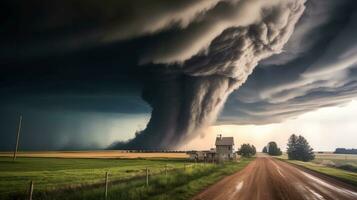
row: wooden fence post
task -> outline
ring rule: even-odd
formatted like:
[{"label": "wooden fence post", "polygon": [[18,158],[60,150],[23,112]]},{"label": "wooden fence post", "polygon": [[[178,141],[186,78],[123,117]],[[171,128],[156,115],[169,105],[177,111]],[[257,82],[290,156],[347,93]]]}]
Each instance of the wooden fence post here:
[{"label": "wooden fence post", "polygon": [[108,172],[106,172],[105,175],[105,199],[107,199],[108,193]]},{"label": "wooden fence post", "polygon": [[150,185],[149,184],[149,175],[148,168],[146,168],[146,186]]},{"label": "wooden fence post", "polygon": [[165,166],[165,175],[167,178],[167,163]]},{"label": "wooden fence post", "polygon": [[29,195],[28,199],[31,200],[32,200],[33,191],[33,187],[34,187],[33,181],[31,181],[30,184],[29,191]]}]

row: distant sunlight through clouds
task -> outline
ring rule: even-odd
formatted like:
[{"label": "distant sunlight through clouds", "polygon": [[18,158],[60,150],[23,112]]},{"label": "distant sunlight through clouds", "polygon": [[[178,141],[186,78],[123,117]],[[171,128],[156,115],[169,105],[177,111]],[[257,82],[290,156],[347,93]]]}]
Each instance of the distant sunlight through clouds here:
[{"label": "distant sunlight through clouds", "polygon": [[336,147],[356,148],[357,134],[357,126],[356,122],[357,116],[357,101],[354,100],[345,105],[323,108],[303,114],[294,119],[290,119],[280,123],[261,125],[219,125],[210,127],[205,133],[180,148],[187,150],[194,149],[208,149],[215,146],[214,145],[215,138],[217,134],[222,134],[225,136],[234,136],[237,149],[242,143],[251,143],[256,145],[258,151],[261,151],[264,146],[270,141],[276,141],[281,148],[285,151],[288,138],[293,133],[302,135],[307,138],[313,148],[317,151],[333,151]]}]

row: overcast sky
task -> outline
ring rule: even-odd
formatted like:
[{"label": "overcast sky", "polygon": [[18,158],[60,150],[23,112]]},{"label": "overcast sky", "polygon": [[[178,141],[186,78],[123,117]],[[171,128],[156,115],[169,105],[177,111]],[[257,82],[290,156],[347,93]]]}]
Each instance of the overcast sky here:
[{"label": "overcast sky", "polygon": [[255,145],[260,152],[270,141],[276,141],[279,147],[285,152],[288,139],[291,134],[303,135],[309,142],[314,149],[318,151],[333,151],[335,148],[342,147],[356,148],[357,133],[356,135],[357,101],[352,101],[345,105],[322,108],[302,114],[294,118],[287,119],[280,123],[257,125],[219,125],[209,128],[205,133],[186,144],[182,145],[180,149],[208,149],[214,147],[215,137],[219,134],[227,136],[233,136],[235,139],[235,146],[238,147],[244,143],[250,143]]},{"label": "overcast sky", "polygon": [[[337,147],[357,148],[357,108],[357,64],[357,2],[349,0],[255,0],[183,0],[113,1],[109,2],[56,0],[47,3],[39,0],[31,1],[8,1],[1,2],[0,12],[4,14],[0,36],[0,151],[13,149],[19,114],[24,116],[20,148],[31,150],[81,149],[116,148],[151,149],[162,148],[208,148],[218,133],[236,136],[238,144],[248,141],[260,148],[271,140],[276,140],[283,149],[289,135],[295,133],[304,135],[316,150],[332,150]],[[128,143],[115,143],[131,139]]]}]

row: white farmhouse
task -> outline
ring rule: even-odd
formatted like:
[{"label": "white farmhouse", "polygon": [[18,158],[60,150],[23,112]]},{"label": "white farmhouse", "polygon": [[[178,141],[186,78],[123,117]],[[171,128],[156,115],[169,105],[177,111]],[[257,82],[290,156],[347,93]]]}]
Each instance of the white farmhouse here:
[{"label": "white farmhouse", "polygon": [[234,138],[232,137],[222,137],[221,133],[220,135],[217,136],[215,144],[216,146],[216,158],[218,162],[223,161],[231,160],[236,159],[236,156],[234,150]]},{"label": "white farmhouse", "polygon": [[237,159],[234,147],[234,138],[232,137],[222,137],[222,135],[218,135],[215,142],[216,148],[211,148],[210,150],[202,151],[188,151],[187,154],[189,155],[189,159],[193,161],[208,162],[220,162],[224,161],[235,160]]}]

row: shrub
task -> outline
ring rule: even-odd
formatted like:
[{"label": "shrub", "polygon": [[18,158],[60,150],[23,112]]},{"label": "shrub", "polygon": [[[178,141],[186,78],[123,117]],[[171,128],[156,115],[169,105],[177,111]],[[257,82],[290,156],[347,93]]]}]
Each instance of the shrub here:
[{"label": "shrub", "polygon": [[242,144],[237,153],[242,156],[245,157],[250,157],[255,155],[256,153],[256,149],[254,145],[246,144]]},{"label": "shrub", "polygon": [[342,164],[344,165],[337,166],[337,168],[342,169],[348,171],[354,172],[357,173],[357,167],[353,165],[349,164]]}]

